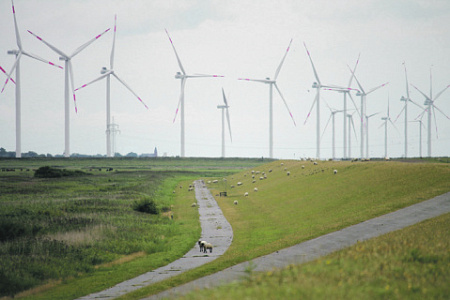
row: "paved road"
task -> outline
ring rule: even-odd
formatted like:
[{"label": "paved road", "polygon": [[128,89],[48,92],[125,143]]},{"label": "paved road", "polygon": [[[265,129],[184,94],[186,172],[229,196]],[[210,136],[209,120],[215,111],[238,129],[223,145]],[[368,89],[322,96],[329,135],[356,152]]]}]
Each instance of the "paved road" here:
[{"label": "paved road", "polygon": [[201,239],[210,242],[214,247],[213,252],[205,254],[199,252],[199,245],[194,245],[192,249],[181,258],[165,266],[146,273],[117,285],[106,290],[88,295],[78,299],[112,299],[146,286],[155,283],[197,267],[212,261],[223,254],[231,244],[233,237],[233,232],[231,226],[223,215],[221,210],[214,198],[201,180],[194,181],[194,188],[198,206],[202,231]]},{"label": "paved road", "polygon": [[[351,246],[359,241],[363,241],[393,231],[398,230],[422,221],[431,218],[450,212],[450,192],[434,198],[388,214],[343,229],[305,242],[256,259],[252,260],[252,264],[256,266],[255,271],[268,271],[274,268],[281,268],[291,264],[299,264],[307,262],[341,249]],[[145,299],[175,298],[178,295],[183,295],[193,290],[213,287],[241,279],[246,277],[245,269],[249,266],[249,262],[245,262],[208,276],[196,280]]]}]

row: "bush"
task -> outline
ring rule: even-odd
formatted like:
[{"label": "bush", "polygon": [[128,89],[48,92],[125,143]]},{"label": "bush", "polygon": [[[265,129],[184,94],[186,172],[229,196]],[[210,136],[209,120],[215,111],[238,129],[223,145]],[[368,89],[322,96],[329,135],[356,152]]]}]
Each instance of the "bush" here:
[{"label": "bush", "polygon": [[45,167],[41,167],[35,171],[34,177],[41,178],[57,178],[69,176],[78,176],[89,175],[89,173],[85,173],[85,172],[78,170],[73,171],[64,169],[63,170],[55,168],[52,168],[48,166],[43,166]]},{"label": "bush", "polygon": [[159,210],[156,205],[156,204],[153,199],[141,199],[143,200],[135,201],[133,205],[133,209],[136,211],[157,215],[159,214]]}]

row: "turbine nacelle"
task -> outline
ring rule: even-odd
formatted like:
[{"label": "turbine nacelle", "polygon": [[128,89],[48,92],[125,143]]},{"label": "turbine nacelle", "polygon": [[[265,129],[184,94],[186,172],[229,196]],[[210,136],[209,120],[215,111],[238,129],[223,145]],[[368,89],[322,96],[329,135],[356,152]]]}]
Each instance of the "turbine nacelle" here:
[{"label": "turbine nacelle", "polygon": [[424,103],[424,105],[432,105],[433,103],[434,102],[429,99],[426,99]]},{"label": "turbine nacelle", "polygon": [[9,50],[8,49],[7,54],[12,55],[18,55],[19,54],[19,50]]},{"label": "turbine nacelle", "polygon": [[314,82],[312,86],[312,88],[320,88],[319,84],[316,82]]},{"label": "turbine nacelle", "polygon": [[102,74],[104,74],[108,72],[108,69],[106,67],[102,67],[101,71],[99,72]]},{"label": "turbine nacelle", "polygon": [[59,59],[61,61],[68,61],[68,58],[63,56],[60,56]]},{"label": "turbine nacelle", "polygon": [[363,94],[359,91],[357,91],[356,96],[362,96]]},{"label": "turbine nacelle", "polygon": [[408,99],[403,96],[400,98],[400,101],[407,101]]},{"label": "turbine nacelle", "polygon": [[224,109],[230,107],[226,105],[218,105],[217,108],[220,109]]},{"label": "turbine nacelle", "polygon": [[175,78],[178,79],[182,79],[184,76],[181,72],[177,72],[175,75]]}]

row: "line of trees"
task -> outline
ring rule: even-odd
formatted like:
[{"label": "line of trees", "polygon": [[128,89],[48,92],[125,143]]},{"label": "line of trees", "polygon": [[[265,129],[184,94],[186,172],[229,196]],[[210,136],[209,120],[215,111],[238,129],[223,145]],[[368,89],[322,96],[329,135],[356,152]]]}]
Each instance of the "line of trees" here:
[{"label": "line of trees", "polygon": [[[33,151],[29,151],[25,153],[22,153],[22,158],[38,158],[36,157],[44,158],[64,158],[64,155],[60,154],[53,155],[49,153],[45,154],[39,154]],[[16,156],[16,152],[14,151],[7,151],[5,148],[1,147],[0,150],[0,158],[15,158]],[[106,157],[106,155],[97,154],[95,155],[82,154],[76,153],[74,153],[69,156],[71,157],[75,157],[79,158],[86,157],[93,157],[97,158]],[[119,153],[115,153],[114,157],[143,157],[143,155],[138,155],[137,153],[131,152],[129,154],[123,155]]]}]

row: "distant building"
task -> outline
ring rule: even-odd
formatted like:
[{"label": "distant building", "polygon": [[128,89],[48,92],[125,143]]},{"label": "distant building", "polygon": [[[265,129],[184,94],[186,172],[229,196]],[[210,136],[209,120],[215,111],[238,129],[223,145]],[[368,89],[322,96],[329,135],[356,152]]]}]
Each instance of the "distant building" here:
[{"label": "distant building", "polygon": [[158,154],[156,146],[154,149],[154,153],[144,154],[146,153],[141,154],[141,156],[139,157],[145,158],[158,157]]}]

